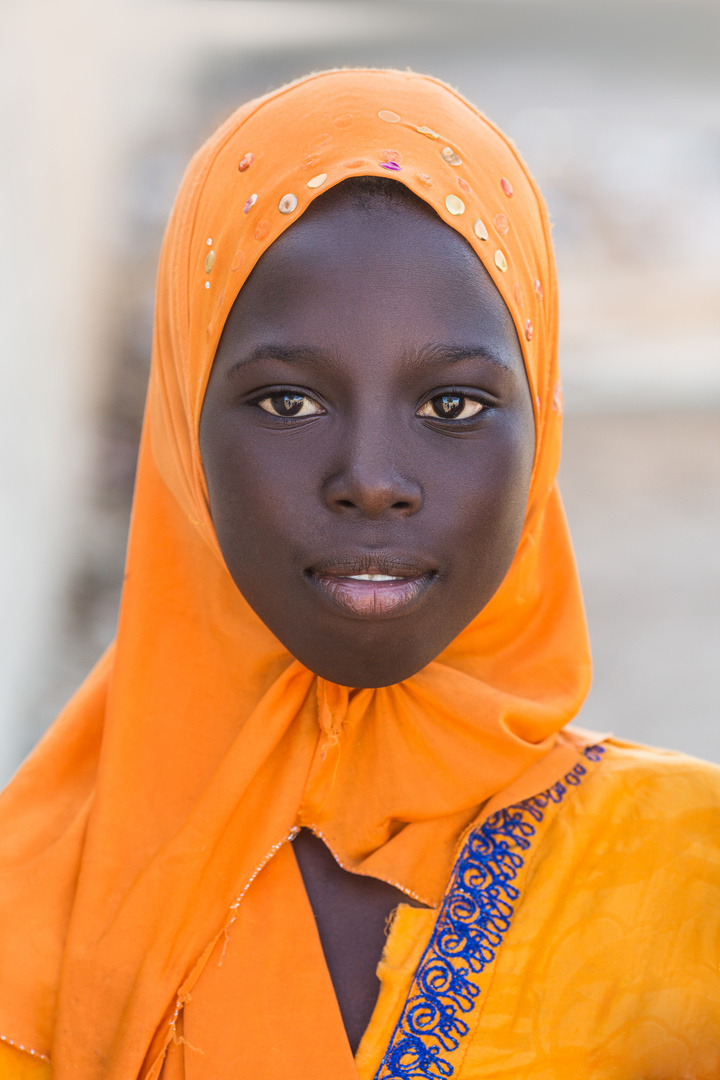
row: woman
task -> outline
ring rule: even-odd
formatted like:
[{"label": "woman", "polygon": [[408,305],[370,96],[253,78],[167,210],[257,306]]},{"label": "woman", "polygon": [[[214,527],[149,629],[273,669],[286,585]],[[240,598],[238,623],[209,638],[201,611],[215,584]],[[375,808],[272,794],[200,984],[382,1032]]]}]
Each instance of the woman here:
[{"label": "woman", "polygon": [[457,94],[431,78],[385,70],[318,74],[240,109],[195,157],[181,188],[161,256],[152,371],[117,639],[0,801],[2,888],[0,927],[0,1075],[81,1080],[311,1077],[315,1080],[523,1077],[710,1078],[720,1072],[719,779],[716,767],[567,727],[587,693],[590,668],[583,610],[555,477],[559,453],[561,398],[556,352],[556,286],[546,213],[534,183],[508,141]]}]

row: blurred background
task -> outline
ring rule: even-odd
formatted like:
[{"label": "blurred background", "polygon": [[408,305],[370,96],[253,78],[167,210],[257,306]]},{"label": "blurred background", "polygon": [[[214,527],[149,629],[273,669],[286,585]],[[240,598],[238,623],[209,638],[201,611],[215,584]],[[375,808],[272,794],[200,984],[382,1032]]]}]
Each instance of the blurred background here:
[{"label": "blurred background", "polygon": [[345,65],[412,67],[441,77],[462,91],[514,138],[543,188],[554,223],[560,282],[566,428],[561,480],[583,580],[595,658],[595,685],[579,722],[629,738],[675,748],[720,762],[720,709],[716,687],[720,656],[720,6],[713,0],[415,0],[0,0],[0,590],[0,782],[8,778],[114,634],[150,345],[155,267],[164,225],[186,162],[196,147],[237,103],[314,69]]}]

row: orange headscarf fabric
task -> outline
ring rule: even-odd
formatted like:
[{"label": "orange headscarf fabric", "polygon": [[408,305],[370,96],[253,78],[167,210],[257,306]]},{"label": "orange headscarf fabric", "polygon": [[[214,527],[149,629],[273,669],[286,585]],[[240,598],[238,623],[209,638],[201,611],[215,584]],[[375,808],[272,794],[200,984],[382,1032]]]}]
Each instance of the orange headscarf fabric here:
[{"label": "orange headscarf fabric", "polygon": [[[353,1072],[323,961],[288,839],[301,824],[316,829],[346,868],[384,878],[432,905],[439,903],[460,835],[484,807],[550,784],[572,763],[576,745],[560,731],[578,711],[590,682],[589,648],[574,562],[555,477],[560,448],[561,407],[557,359],[557,296],[548,220],[539,191],[509,140],[459,95],[434,79],[406,72],[345,70],[314,75],[240,108],[210,139],[189,165],[168,227],[160,261],[152,366],[117,639],[0,799],[0,1035],[52,1059],[56,1080],[116,1080],[159,1075],[169,1043],[180,1038],[184,1005],[212,1015],[218,1031],[241,1028],[245,1045],[264,1040],[247,986],[234,1006],[201,975],[213,951],[225,944],[245,972],[262,972],[255,996],[276,1021],[274,1052],[244,1068],[255,1079],[310,1075],[340,1078]],[[324,190],[359,174],[390,177],[410,188],[470,243],[498,286],[517,327],[535,405],[536,454],[524,531],[514,562],[493,600],[434,662],[401,685],[356,691],[326,683],[293,659],[242,599],[223,562],[210,520],[197,432],[204,391],[223,324],[243,283],[264,251]],[[325,995],[330,1028],[320,1072],[316,1053],[318,1013],[303,1014],[290,972],[300,965],[311,994]],[[261,897],[273,934],[252,922]],[[297,919],[271,918],[297,897]],[[204,1078],[202,1055],[195,1055],[190,1075]]]}]

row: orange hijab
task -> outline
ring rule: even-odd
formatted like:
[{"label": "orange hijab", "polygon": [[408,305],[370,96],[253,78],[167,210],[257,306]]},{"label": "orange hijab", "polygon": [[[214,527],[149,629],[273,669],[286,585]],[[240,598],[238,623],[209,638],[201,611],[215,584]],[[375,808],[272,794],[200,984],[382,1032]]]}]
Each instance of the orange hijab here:
[{"label": "orange hijab", "polygon": [[[538,189],[509,141],[457,93],[433,79],[410,73],[345,70],[314,75],[240,108],[191,161],[171,217],[161,254],[151,375],[117,639],[0,798],[0,1035],[52,1059],[56,1080],[112,1080],[157,1076],[185,1030],[185,1075],[208,1079],[234,1067],[254,1079],[353,1077],[354,1069],[289,840],[302,823],[320,833],[345,867],[386,879],[433,905],[439,903],[460,836],[481,811],[546,787],[575,762],[576,741],[559,731],[577,713],[589,686],[590,664],[585,622],[568,533],[555,480],[560,444],[556,282],[547,216]],[[494,279],[515,321],[535,404],[537,448],[524,532],[513,564],[495,597],[434,663],[398,686],[356,691],[326,683],[295,661],[246,604],[223,565],[209,516],[197,432],[204,391],[223,324],[240,289],[263,252],[324,190],[356,174],[390,177],[410,188],[470,243]],[[235,972],[222,986],[215,971]]]}]

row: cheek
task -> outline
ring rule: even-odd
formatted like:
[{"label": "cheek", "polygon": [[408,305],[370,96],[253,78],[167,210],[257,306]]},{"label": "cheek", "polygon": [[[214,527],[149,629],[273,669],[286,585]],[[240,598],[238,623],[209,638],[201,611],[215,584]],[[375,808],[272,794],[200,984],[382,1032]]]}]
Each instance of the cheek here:
[{"label": "cheek", "polygon": [[532,446],[522,433],[509,432],[505,438],[496,438],[478,446],[478,453],[462,463],[462,468],[456,463],[445,470],[445,481],[439,488],[437,526],[442,529],[453,552],[452,565],[453,576],[457,582],[473,583],[487,600],[499,585],[510,566],[519,542],[525,518],[533,457]]},{"label": "cheek", "polygon": [[220,428],[204,461],[209,493],[211,514],[222,553],[233,577],[251,577],[258,567],[271,563],[276,568],[286,561],[291,550],[293,537],[297,537],[314,505],[312,473],[302,466],[302,456],[291,435],[259,432],[238,433],[237,427],[228,423],[224,430]]}]

